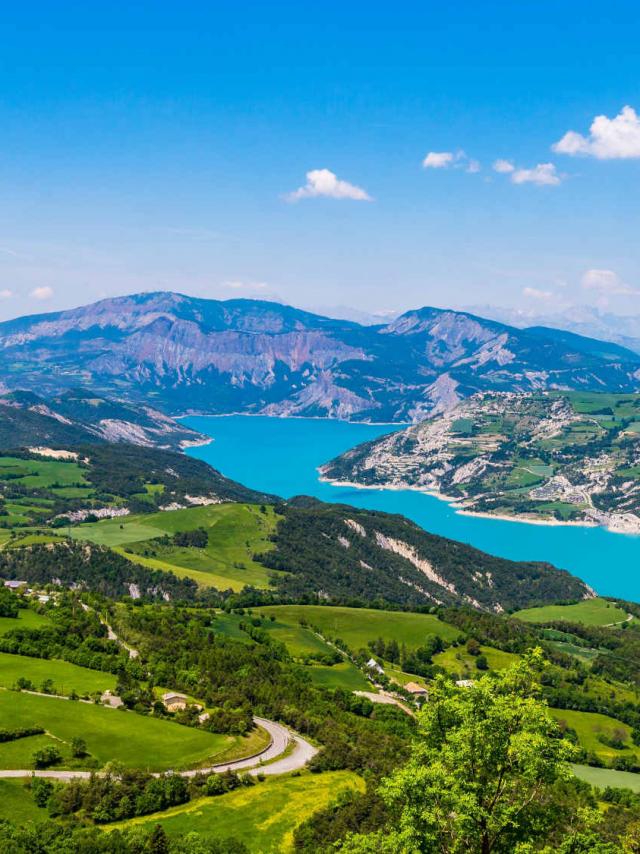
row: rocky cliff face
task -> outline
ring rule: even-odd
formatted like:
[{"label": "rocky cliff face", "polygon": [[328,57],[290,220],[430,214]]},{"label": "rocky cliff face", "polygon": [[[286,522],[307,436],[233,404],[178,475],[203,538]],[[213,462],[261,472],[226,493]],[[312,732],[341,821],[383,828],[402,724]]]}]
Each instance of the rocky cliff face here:
[{"label": "rocky cliff face", "polygon": [[61,388],[80,385],[135,402],[150,402],[167,413],[199,412],[212,413],[247,412],[281,415],[314,415],[364,420],[415,421],[437,411],[444,411],[476,391],[491,389],[523,391],[552,388],[582,388],[629,392],[639,387],[640,357],[631,353],[629,358],[577,348],[557,340],[459,312],[427,308],[406,313],[387,325],[365,327],[349,321],[335,320],[273,303],[248,300],[219,301],[196,299],[172,293],[155,293],[113,299],[65,312],[22,318],[0,324],[0,364],[7,389],[26,388],[55,395]]}]

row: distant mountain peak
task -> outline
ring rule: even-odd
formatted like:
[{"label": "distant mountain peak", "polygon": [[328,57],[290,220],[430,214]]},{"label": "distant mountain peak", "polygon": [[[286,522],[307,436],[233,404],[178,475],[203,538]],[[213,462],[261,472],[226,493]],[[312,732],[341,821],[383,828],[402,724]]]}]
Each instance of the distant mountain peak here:
[{"label": "distant mountain peak", "polygon": [[489,390],[524,391],[548,388],[576,388],[629,392],[639,388],[640,357],[585,337],[571,339],[551,330],[524,330],[466,312],[425,306],[405,313],[383,325],[364,326],[353,321],[334,319],[279,303],[252,299],[211,300],[161,291],[112,298],[66,311],[17,319],[0,324],[0,369],[7,389],[28,389],[51,396],[66,388],[81,386],[111,397],[154,406],[168,413],[201,412],[210,414],[236,412],[333,417],[362,420],[408,421],[445,409],[475,392]]}]

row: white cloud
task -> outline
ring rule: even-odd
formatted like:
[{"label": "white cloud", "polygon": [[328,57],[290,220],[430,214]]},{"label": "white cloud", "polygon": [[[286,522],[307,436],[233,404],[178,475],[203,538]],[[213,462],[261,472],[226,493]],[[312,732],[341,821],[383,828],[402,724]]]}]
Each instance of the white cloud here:
[{"label": "white cloud", "polygon": [[541,301],[547,301],[552,300],[554,296],[553,292],[549,291],[542,290],[534,287],[525,287],[522,292],[525,297]]},{"label": "white cloud", "polygon": [[514,164],[512,162],[505,159],[496,159],[493,164],[492,167],[495,172],[503,174],[506,174],[514,172],[515,168]]},{"label": "white cloud", "polygon": [[581,282],[583,289],[595,291],[600,294],[605,296],[616,295],[640,295],[640,291],[634,288],[622,280],[616,272],[606,269],[589,269],[583,274]]},{"label": "white cloud", "polygon": [[448,169],[449,167],[460,169],[464,168],[467,173],[474,174],[481,171],[481,165],[479,161],[468,156],[464,150],[460,149],[455,152],[449,151],[438,152],[432,151],[427,154],[421,163],[424,169]]},{"label": "white cloud", "polygon": [[625,106],[618,115],[611,119],[604,115],[596,116],[591,124],[589,135],[585,136],[574,131],[569,131],[551,148],[556,152],[573,156],[578,155],[592,156],[598,159],[619,159],[640,158],[640,118],[634,109],[629,106]]},{"label": "white cloud", "polygon": [[543,163],[529,169],[524,169],[520,168],[516,169],[510,173],[510,178],[512,183],[517,184],[531,183],[541,186],[545,185],[550,186],[554,186],[560,184],[563,178],[557,171],[555,165],[551,163]]},{"label": "white cloud", "polygon": [[5,300],[5,299],[9,299],[13,296],[13,292],[11,290],[7,289],[4,289],[0,290],[0,299]]},{"label": "white cloud", "polygon": [[42,301],[47,300],[53,297],[54,292],[52,288],[48,286],[37,287],[31,291],[30,296],[35,299]]},{"label": "white cloud", "polygon": [[452,152],[429,152],[424,159],[422,164],[424,168],[446,168],[453,164],[457,158],[459,157]]},{"label": "white cloud", "polygon": [[365,190],[344,180],[338,179],[334,173],[327,169],[317,169],[306,172],[307,183],[285,197],[287,201],[294,202],[301,199],[323,197],[338,199],[348,199],[360,201],[369,201],[373,200]]}]

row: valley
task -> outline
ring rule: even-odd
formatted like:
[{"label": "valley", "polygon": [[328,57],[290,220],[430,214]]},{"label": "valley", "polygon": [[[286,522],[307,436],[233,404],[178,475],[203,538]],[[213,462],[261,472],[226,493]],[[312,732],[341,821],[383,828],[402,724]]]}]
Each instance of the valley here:
[{"label": "valley", "polygon": [[[49,835],[70,845],[163,845],[165,850],[203,852],[326,852],[349,845],[346,832],[386,833],[396,814],[378,794],[380,780],[399,779],[419,754],[424,729],[442,711],[491,705],[499,716],[533,702],[550,749],[574,770],[546,792],[565,785],[569,803],[614,808],[628,824],[640,809],[640,697],[640,612],[627,563],[602,568],[620,599],[609,599],[592,567],[616,541],[633,556],[637,541],[595,527],[557,526],[532,549],[526,525],[455,513],[411,479],[411,456],[427,448],[434,453],[430,471],[442,471],[435,489],[475,512],[517,516],[524,501],[567,522],[598,521],[588,512],[634,513],[635,403],[632,392],[487,391],[497,377],[488,371],[477,388],[449,398],[444,410],[415,426],[351,423],[331,418],[272,418],[299,411],[266,403],[263,415],[172,419],[145,408],[133,391],[123,406],[79,390],[45,398],[9,392],[2,405],[11,416],[0,438],[0,602],[0,833],[27,833],[35,821],[46,821]],[[435,359],[442,358],[442,330],[452,351],[446,359],[452,372],[471,334],[483,340],[482,364],[510,360],[476,319],[426,311],[406,315],[379,336],[408,336]],[[637,358],[579,342],[590,370],[606,361],[611,382]],[[263,306],[242,306],[231,322],[262,337]],[[270,308],[273,335],[302,322],[299,316]],[[301,410],[315,414],[354,417],[335,405]],[[395,456],[379,449],[402,449],[401,479],[393,480]],[[542,331],[535,358],[555,347]],[[569,551],[553,552],[554,531]],[[516,532],[511,541],[495,534],[504,529]],[[570,482],[562,496],[548,490]],[[439,410],[442,398],[419,412]]]}]

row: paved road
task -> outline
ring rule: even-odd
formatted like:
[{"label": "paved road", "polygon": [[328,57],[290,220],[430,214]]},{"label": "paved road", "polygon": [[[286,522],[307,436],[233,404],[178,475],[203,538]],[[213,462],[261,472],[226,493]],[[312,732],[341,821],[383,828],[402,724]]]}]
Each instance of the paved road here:
[{"label": "paved road", "polygon": [[[236,771],[246,771],[253,776],[260,774],[275,775],[302,769],[318,750],[300,736],[295,735],[282,725],[266,719],[255,717],[254,722],[269,732],[271,739],[270,744],[261,752],[255,756],[226,763],[177,773],[185,777],[192,777],[199,773],[222,773],[227,770]],[[0,769],[0,778],[21,778],[34,776],[65,781],[76,779],[88,779],[92,773],[88,771],[68,771],[48,769],[42,770],[20,769]],[[289,747],[293,743],[291,751],[286,756],[282,756]]]}]

